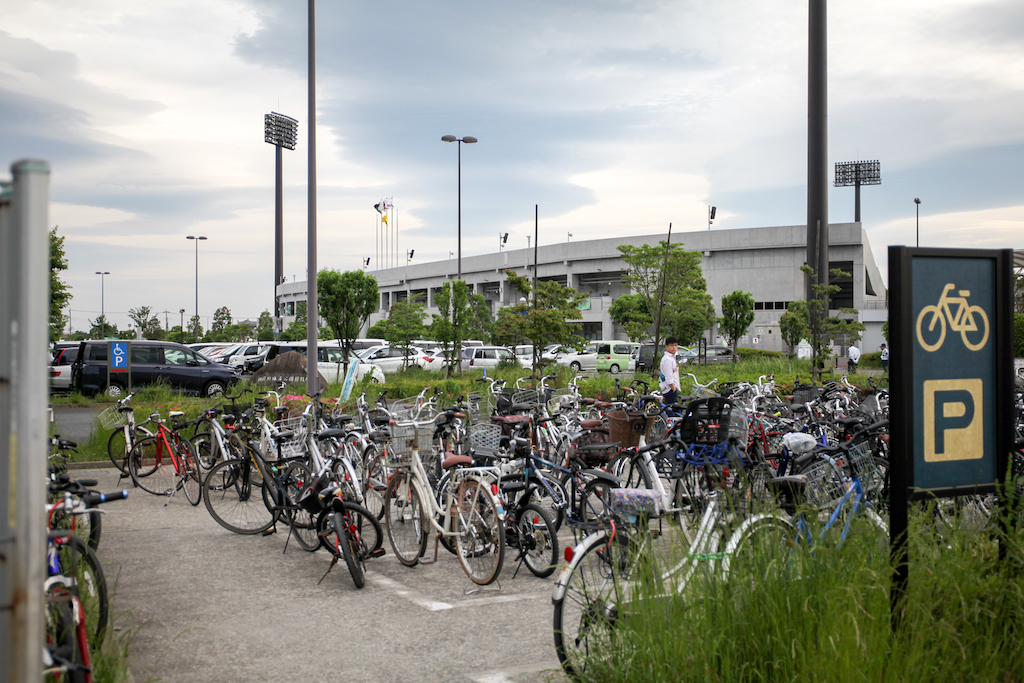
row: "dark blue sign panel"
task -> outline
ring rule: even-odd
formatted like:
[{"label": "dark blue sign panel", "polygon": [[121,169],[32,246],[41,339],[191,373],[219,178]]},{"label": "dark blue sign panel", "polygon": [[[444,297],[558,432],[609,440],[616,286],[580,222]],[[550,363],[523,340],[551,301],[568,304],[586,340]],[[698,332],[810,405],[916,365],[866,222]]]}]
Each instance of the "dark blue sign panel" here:
[{"label": "dark blue sign panel", "polygon": [[913,327],[910,362],[914,422],[913,477],[912,486],[916,489],[940,489],[994,484],[997,476],[996,429],[996,396],[997,358],[994,328],[997,307],[996,264],[993,258],[914,256],[912,260],[912,312]]},{"label": "dark blue sign panel", "polygon": [[110,372],[130,372],[130,341],[112,341],[108,343],[108,367]]}]

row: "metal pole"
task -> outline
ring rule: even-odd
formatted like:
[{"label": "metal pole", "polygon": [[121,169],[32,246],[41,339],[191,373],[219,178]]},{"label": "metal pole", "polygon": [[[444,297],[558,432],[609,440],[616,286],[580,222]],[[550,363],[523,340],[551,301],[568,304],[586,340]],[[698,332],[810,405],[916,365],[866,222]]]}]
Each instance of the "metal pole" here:
[{"label": "metal pole", "polygon": [[275,145],[276,153],[275,220],[275,281],[273,294],[274,298],[273,308],[275,320],[281,315],[277,287],[283,282],[283,153],[281,144]]},{"label": "metal pole", "polygon": [[915,206],[915,211],[916,215],[915,220],[916,243],[916,247],[920,247],[919,240],[919,207],[921,202],[919,198],[914,198]]},{"label": "metal pole", "polygon": [[458,237],[458,279],[462,280],[461,257],[461,149],[462,139],[457,139],[458,151]]},{"label": "metal pole", "polygon": [[[4,312],[5,348],[0,367],[0,400],[3,439],[0,443],[0,467],[7,484],[0,491],[0,553],[4,557],[0,562],[0,679],[12,681],[36,681],[42,678],[43,618],[43,584],[45,573],[45,552],[44,487],[46,460],[39,455],[48,452],[47,369],[49,290],[48,196],[50,168],[45,161],[26,160],[12,165],[13,182],[8,220],[0,222],[2,243],[7,262]],[[16,482],[8,479],[15,472]]]},{"label": "metal pole", "polygon": [[199,316],[198,309],[198,248],[199,240],[197,235],[195,242],[195,289],[196,293],[195,298],[195,314],[197,322],[197,327],[193,329],[193,343],[197,342]]},{"label": "metal pole", "polygon": [[[534,318],[535,326],[537,323],[538,293],[537,291],[538,279],[538,239],[537,239],[539,227],[539,205],[535,203],[535,224],[534,247],[534,269],[533,296]],[[534,354],[533,383],[536,390],[538,358],[538,346],[537,339],[532,339]]]},{"label": "metal pole", "polygon": [[671,234],[672,224],[670,221],[669,226],[665,254],[661,276],[661,281],[659,297],[659,303],[657,313],[653,355],[654,360],[658,358],[662,313],[664,294],[667,277],[666,275],[671,243]]},{"label": "metal pole", "polygon": [[317,207],[316,186],[316,99],[315,76],[315,0],[308,0],[308,102],[309,134],[307,203],[308,221],[307,267],[308,271],[307,318],[307,394],[313,395],[319,390],[317,360],[318,318],[317,263],[317,232],[316,211]]},{"label": "metal pole", "polygon": [[814,284],[827,284],[829,279],[828,267],[829,259],[827,138],[827,37],[826,0],[809,0],[808,102],[807,223],[807,263],[814,268],[816,282],[808,277],[806,287],[808,301],[815,297]]}]

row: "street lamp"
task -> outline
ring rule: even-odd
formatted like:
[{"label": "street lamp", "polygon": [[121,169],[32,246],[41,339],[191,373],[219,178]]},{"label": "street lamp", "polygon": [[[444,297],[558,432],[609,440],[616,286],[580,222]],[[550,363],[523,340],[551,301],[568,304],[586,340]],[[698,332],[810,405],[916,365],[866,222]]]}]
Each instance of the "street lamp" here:
[{"label": "street lamp", "polygon": [[[197,319],[197,324],[199,319],[198,312],[198,247],[199,241],[207,240],[207,237],[203,236],[187,236],[187,239],[195,241],[196,249],[196,254],[195,258],[196,266],[196,296],[195,315]],[[197,336],[194,332],[193,339],[194,342],[198,341]]]},{"label": "street lamp", "polygon": [[277,294],[277,287],[284,282],[283,265],[283,188],[282,149],[294,150],[296,145],[298,121],[292,118],[276,112],[264,116],[265,128],[265,143],[275,145],[276,151],[275,216],[275,275],[274,298],[274,317],[280,317],[280,306]]},{"label": "street lamp", "polygon": [[913,199],[915,203],[916,221],[916,246],[919,247],[919,208],[922,201],[918,198]]},{"label": "street lamp", "polygon": [[110,274],[108,271],[96,271],[95,274],[101,274],[101,337],[105,339],[106,338],[105,327],[105,289],[104,285],[105,275]]},{"label": "street lamp", "polygon": [[183,343],[185,338],[184,335],[184,330],[183,317],[185,312],[185,308],[180,308],[180,324],[179,343]]},{"label": "street lamp", "polygon": [[461,144],[464,143],[470,144],[478,142],[477,138],[469,136],[465,136],[461,139],[453,135],[444,135],[441,139],[446,142],[458,142],[458,234],[458,279],[462,280],[461,259]]}]

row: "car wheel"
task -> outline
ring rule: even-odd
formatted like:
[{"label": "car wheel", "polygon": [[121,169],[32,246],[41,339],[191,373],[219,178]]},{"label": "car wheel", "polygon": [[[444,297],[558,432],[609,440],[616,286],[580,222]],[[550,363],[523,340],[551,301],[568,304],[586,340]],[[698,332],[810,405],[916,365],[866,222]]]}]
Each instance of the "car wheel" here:
[{"label": "car wheel", "polygon": [[574,371],[576,372],[580,372],[582,368],[581,364],[575,361],[570,364],[570,368]]},{"label": "car wheel", "polygon": [[613,364],[610,368],[610,372],[613,374],[617,374],[621,371],[620,370],[619,366],[617,364]]},{"label": "car wheel", "polygon": [[205,387],[203,392],[206,397],[214,397],[222,395],[225,390],[225,386],[223,382],[215,380],[208,383]]},{"label": "car wheel", "polygon": [[124,388],[120,385],[116,383],[112,383],[107,387],[106,394],[109,396],[116,399],[120,398],[124,393]]}]

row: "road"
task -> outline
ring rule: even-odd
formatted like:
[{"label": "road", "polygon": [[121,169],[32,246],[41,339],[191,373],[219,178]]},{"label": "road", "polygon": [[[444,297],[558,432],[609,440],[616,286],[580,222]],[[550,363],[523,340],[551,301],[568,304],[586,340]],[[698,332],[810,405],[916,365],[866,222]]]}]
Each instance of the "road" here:
[{"label": "road", "polygon": [[[495,683],[543,683],[564,681],[553,649],[551,593],[554,579],[537,579],[523,566],[514,579],[507,563],[498,585],[467,596],[467,579],[456,559],[441,547],[437,564],[406,568],[391,554],[368,562],[367,586],[357,590],[342,562],[318,585],[331,559],[325,552],[307,553],[291,542],[285,553],[285,533],[265,537],[236,535],[215,524],[202,504],[193,509],[181,494],[168,501],[133,488],[127,501],[108,504],[99,552],[114,599],[115,623],[121,635],[131,631],[130,664],[134,681],[305,681],[388,682],[429,681]],[[102,492],[121,488],[114,469],[75,473],[98,478]]]}]

